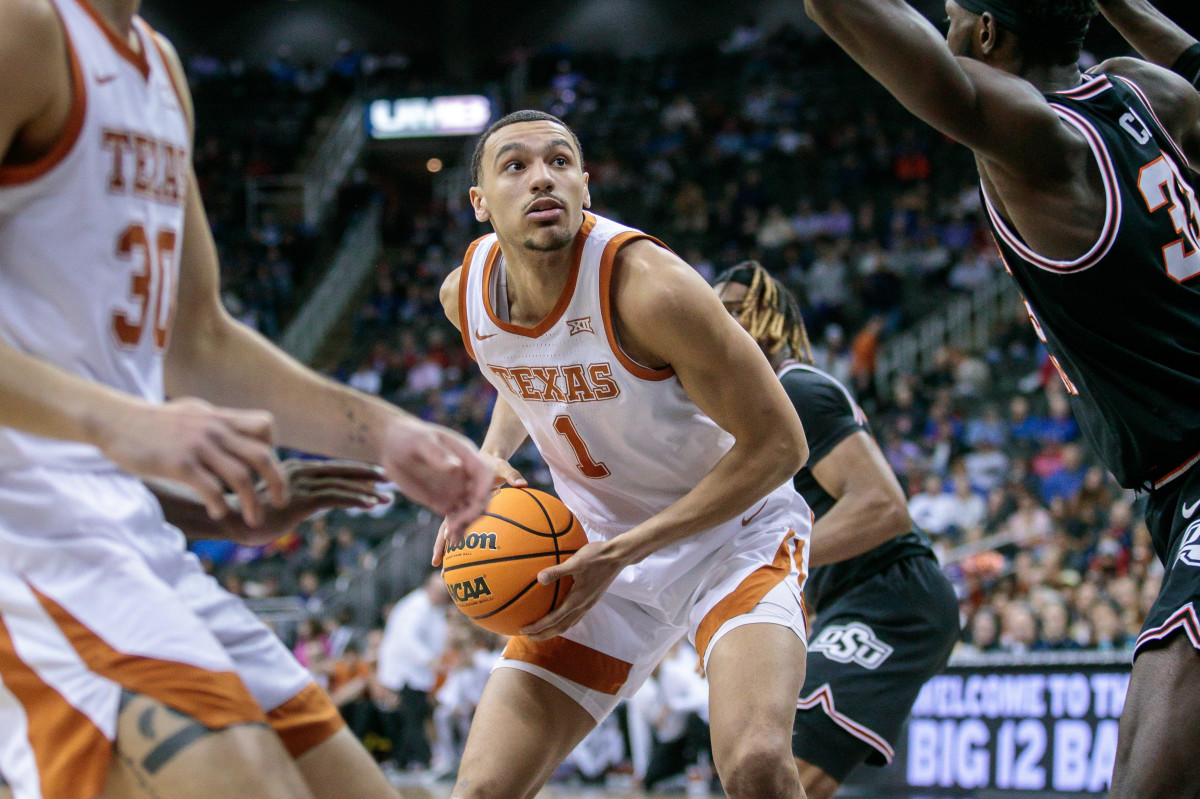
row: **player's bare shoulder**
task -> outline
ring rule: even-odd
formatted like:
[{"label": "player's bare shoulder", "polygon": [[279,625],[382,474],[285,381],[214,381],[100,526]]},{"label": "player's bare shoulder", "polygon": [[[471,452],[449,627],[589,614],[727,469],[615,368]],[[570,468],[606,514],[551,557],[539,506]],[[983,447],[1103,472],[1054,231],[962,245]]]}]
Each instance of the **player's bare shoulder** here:
[{"label": "player's bare shoulder", "polygon": [[31,120],[31,116],[54,104],[54,92],[62,90],[69,92],[66,40],[58,14],[50,0],[0,0],[0,127],[9,129],[0,133],[0,145],[6,144],[15,131]]},{"label": "player's bare shoulder", "polygon": [[194,107],[186,76],[186,72],[177,51],[171,41],[158,31],[154,31],[155,43],[163,57],[167,69],[184,105],[184,111],[190,125],[194,127]]},{"label": "player's bare shoulder", "polygon": [[1200,93],[1184,78],[1170,70],[1137,58],[1119,57],[1106,60],[1090,70],[1090,74],[1116,76],[1124,78],[1136,85],[1146,97],[1151,107],[1169,133],[1179,142],[1195,135],[1195,129],[1200,118]]},{"label": "player's bare shoulder", "polygon": [[459,302],[460,283],[463,270],[461,266],[449,273],[441,285],[439,292],[439,298],[446,316],[455,327],[461,329]]},{"label": "player's bare shoulder", "polygon": [[732,321],[709,285],[694,269],[671,251],[651,240],[641,239],[625,245],[614,260],[610,297],[613,317],[621,343],[631,356],[645,365],[656,368],[673,363],[675,354],[704,336],[702,329]]}]

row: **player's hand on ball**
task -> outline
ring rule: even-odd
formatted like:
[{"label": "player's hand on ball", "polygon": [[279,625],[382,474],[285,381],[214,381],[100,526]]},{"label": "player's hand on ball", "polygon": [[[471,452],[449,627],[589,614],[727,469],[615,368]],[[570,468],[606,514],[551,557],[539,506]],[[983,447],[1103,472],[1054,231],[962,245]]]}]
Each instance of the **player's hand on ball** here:
[{"label": "player's hand on ball", "polygon": [[480,456],[492,468],[493,478],[493,487],[498,488],[505,485],[521,488],[529,486],[527,482],[520,472],[511,465],[509,461],[487,452],[481,451]]},{"label": "player's hand on ball", "polygon": [[452,542],[460,539],[466,527],[483,513],[493,484],[493,470],[480,456],[475,446],[465,437],[444,428],[405,416],[395,418],[386,432],[381,463],[387,476],[407,497],[445,517],[448,534]]},{"label": "player's hand on ball", "polygon": [[[265,508],[265,519],[259,527],[248,526],[239,517],[227,520],[225,527],[228,539],[247,546],[261,546],[293,532],[300,523],[318,512],[335,509],[370,509],[389,500],[389,496],[379,491],[378,484],[386,479],[378,469],[369,465],[350,461],[311,461],[291,459],[282,463],[289,491],[288,502],[278,507],[267,504],[267,485],[260,481],[257,492]],[[235,497],[230,504],[238,503]]]},{"label": "player's hand on ball", "polygon": [[608,542],[593,542],[585,545],[563,563],[543,570],[537,575],[540,584],[547,585],[568,576],[572,577],[574,582],[563,603],[555,610],[536,622],[523,628],[520,633],[536,641],[545,640],[562,634],[579,621],[588,610],[598,601],[620,572],[627,564],[615,556]]},{"label": "player's hand on ball", "polygon": [[[97,432],[96,443],[106,456],[127,472],[142,477],[167,479],[186,485],[198,493],[210,517],[215,520],[223,518],[232,510],[224,497],[227,489],[236,494],[242,517],[247,526],[256,527],[264,523],[266,502],[282,507],[287,501],[287,480],[274,448],[274,419],[268,412],[225,409],[194,399],[182,399],[159,405],[133,405],[129,415],[107,420]],[[266,490],[261,495],[255,488],[260,480]]]}]

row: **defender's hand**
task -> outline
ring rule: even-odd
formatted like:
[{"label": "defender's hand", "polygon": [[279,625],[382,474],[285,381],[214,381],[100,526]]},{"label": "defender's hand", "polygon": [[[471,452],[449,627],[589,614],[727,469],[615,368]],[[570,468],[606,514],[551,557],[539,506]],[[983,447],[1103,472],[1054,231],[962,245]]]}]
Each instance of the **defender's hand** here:
[{"label": "defender's hand", "polygon": [[[263,525],[251,528],[239,519],[228,519],[225,525],[228,539],[247,546],[262,546],[294,531],[299,524],[313,515],[324,510],[357,508],[367,510],[387,501],[389,497],[378,489],[378,484],[386,479],[375,467],[351,461],[312,461],[289,459],[282,464],[289,488],[289,500],[281,507],[267,506]],[[260,483],[257,488],[260,501],[266,502],[266,483]]]},{"label": "defender's hand", "polygon": [[409,498],[445,517],[450,535],[461,536],[466,527],[483,513],[492,487],[493,471],[481,458],[475,446],[466,438],[447,429],[406,416],[393,419],[386,432],[381,464],[388,478]]},{"label": "defender's hand", "polygon": [[522,629],[520,633],[535,641],[545,640],[561,634],[577,623],[590,608],[595,605],[623,568],[628,564],[615,556],[606,541],[587,544],[561,564],[542,570],[537,577],[541,584],[546,585],[570,575],[574,581],[561,606],[538,621]]},{"label": "defender's hand", "polygon": [[[493,487],[498,488],[506,484],[515,487],[526,487],[528,483],[519,472],[506,460],[482,451],[479,456],[490,466],[493,474]],[[441,565],[447,545],[460,543],[465,535],[465,525],[453,538],[449,538],[449,531],[445,519],[441,524],[435,541],[431,563],[437,568]]]},{"label": "defender's hand", "polygon": [[[197,492],[212,520],[224,518],[231,510],[225,499],[226,488],[236,494],[244,522],[254,528],[264,522],[264,500],[281,507],[287,500],[287,481],[274,448],[274,419],[268,412],[223,409],[195,399],[182,399],[159,405],[131,405],[131,412],[120,419],[107,420],[96,436],[97,444],[104,454],[124,470],[137,476],[170,480],[185,484]],[[255,489],[259,479],[265,484],[265,494],[261,496]]]}]

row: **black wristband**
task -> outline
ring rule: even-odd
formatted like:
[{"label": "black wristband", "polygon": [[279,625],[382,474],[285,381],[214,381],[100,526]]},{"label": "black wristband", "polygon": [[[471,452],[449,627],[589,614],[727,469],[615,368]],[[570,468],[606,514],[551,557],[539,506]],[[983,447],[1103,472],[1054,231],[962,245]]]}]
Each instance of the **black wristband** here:
[{"label": "black wristband", "polygon": [[1187,79],[1200,90],[1200,41],[1189,48],[1181,54],[1172,67],[1173,71]]}]

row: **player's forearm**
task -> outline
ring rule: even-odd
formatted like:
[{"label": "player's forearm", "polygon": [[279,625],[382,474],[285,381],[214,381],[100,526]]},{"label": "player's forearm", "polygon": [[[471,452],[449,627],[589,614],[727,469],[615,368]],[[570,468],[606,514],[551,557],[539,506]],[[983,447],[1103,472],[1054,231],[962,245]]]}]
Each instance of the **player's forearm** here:
[{"label": "player's forearm", "polygon": [[[1102,11],[1107,19],[1129,44],[1135,48],[1144,58],[1162,67],[1173,68],[1179,58],[1184,52],[1197,43],[1196,39],[1159,11],[1147,0],[1104,0],[1101,4]],[[1196,75],[1188,75],[1188,80],[1194,80]]]},{"label": "player's forearm", "polygon": [[38,358],[0,344],[0,425],[43,437],[87,443],[103,448],[105,441],[141,408],[145,406],[144,401],[110,387],[74,375]]},{"label": "player's forearm", "polygon": [[911,529],[912,523],[906,506],[889,493],[879,490],[846,492],[813,527],[809,558],[810,566],[817,567],[846,560],[865,553]]},{"label": "player's forearm", "polygon": [[483,453],[495,456],[506,461],[510,459],[525,441],[528,434],[521,420],[503,398],[497,398],[487,433],[480,449]]},{"label": "player's forearm", "polygon": [[625,563],[634,563],[667,546],[727,522],[747,510],[794,476],[807,460],[807,446],[801,431],[799,439],[785,435],[758,442],[737,443],[691,491],[660,513],[610,542],[615,556]]},{"label": "player's forearm", "polygon": [[306,452],[379,464],[386,423],[403,412],[380,399],[358,392],[308,369],[255,332],[224,314],[201,330],[192,332],[185,340],[172,343],[167,362],[167,389],[170,394],[197,396],[224,407],[266,409],[275,416],[278,444]]}]

